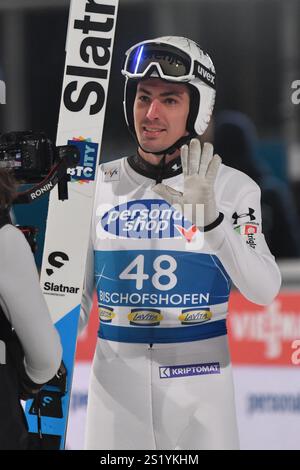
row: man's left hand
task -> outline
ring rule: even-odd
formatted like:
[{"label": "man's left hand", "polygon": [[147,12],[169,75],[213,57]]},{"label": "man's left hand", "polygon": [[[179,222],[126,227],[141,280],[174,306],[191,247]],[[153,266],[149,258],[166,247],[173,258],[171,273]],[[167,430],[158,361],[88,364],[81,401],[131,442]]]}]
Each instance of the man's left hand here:
[{"label": "man's left hand", "polygon": [[[184,204],[192,205],[192,218],[191,222],[200,228],[206,227],[215,222],[218,217],[218,212],[216,208],[214,185],[217,173],[222,160],[218,154],[213,155],[213,146],[209,143],[205,143],[201,152],[201,145],[198,139],[192,139],[189,146],[185,145],[181,147],[181,157],[184,179],[184,189],[183,193],[161,183],[156,185],[152,188],[154,192],[160,196],[171,205],[178,205],[184,214]],[[197,209],[201,204],[204,208],[204,220],[202,223],[197,216]]]}]

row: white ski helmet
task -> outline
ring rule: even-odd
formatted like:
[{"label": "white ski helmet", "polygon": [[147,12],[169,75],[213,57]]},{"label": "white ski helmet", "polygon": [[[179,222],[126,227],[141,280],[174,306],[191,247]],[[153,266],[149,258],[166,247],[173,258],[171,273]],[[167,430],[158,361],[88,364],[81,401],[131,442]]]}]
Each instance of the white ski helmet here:
[{"label": "white ski helmet", "polygon": [[136,137],[133,114],[133,107],[138,81],[144,78],[157,77],[171,82],[186,83],[189,87],[192,93],[190,101],[190,110],[187,122],[187,128],[189,132],[188,141],[193,137],[203,134],[207,127],[211,117],[215,101],[216,90],[214,65],[209,55],[201,49],[197,43],[187,38],[174,36],[165,36],[154,39],[143,41],[132,46],[126,53],[122,74],[126,77],[123,103],[126,122],[129,129]]}]

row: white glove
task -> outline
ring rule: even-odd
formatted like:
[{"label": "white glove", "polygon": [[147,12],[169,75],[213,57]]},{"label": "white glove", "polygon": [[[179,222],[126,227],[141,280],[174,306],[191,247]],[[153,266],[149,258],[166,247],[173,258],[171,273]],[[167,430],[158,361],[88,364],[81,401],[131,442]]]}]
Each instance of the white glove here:
[{"label": "white glove", "polygon": [[[201,153],[201,145],[198,139],[192,139],[189,146],[185,145],[181,147],[181,157],[184,179],[184,191],[183,193],[161,183],[156,185],[152,188],[154,192],[160,196],[172,206],[177,205],[184,214],[184,204],[192,205],[192,223],[200,228],[206,227],[216,221],[219,215],[216,206],[214,189],[214,185],[217,173],[222,160],[218,154],[213,155],[213,146],[209,143],[204,143],[203,148]],[[204,209],[204,220],[198,215],[202,213]],[[190,210],[185,212],[190,214]]]}]

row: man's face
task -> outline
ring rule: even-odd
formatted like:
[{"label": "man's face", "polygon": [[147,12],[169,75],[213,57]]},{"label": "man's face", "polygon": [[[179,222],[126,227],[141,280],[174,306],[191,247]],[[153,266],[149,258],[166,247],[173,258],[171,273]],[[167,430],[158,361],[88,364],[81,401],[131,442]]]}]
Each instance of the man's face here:
[{"label": "man's face", "polygon": [[149,152],[158,152],[173,145],[178,139],[188,134],[186,127],[187,119],[189,112],[190,97],[187,85],[174,83],[166,82],[158,78],[152,78],[138,82],[137,91],[134,104],[134,119],[135,129],[139,144],[144,149]]}]

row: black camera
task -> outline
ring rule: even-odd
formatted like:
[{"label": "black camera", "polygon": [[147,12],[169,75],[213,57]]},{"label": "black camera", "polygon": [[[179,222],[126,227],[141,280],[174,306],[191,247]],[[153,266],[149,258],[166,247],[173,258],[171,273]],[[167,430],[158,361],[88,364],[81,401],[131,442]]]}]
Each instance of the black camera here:
[{"label": "black camera", "polygon": [[8,133],[0,135],[0,167],[6,169],[12,169],[17,180],[23,180],[27,183],[33,183],[39,181],[48,174],[54,162],[55,156],[54,148],[52,143],[43,132],[22,131]]}]

